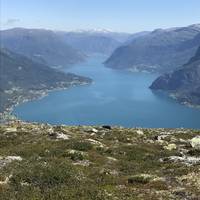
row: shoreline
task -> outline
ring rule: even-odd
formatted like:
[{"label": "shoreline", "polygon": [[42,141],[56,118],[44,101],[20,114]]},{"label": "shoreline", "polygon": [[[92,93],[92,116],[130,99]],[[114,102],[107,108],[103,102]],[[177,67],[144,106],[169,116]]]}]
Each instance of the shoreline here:
[{"label": "shoreline", "polygon": [[200,105],[198,105],[192,104],[186,101],[181,101],[178,95],[175,93],[169,91],[165,91],[160,89],[156,90],[157,89],[152,89],[150,88],[153,93],[157,94],[161,93],[159,94],[163,94],[165,95],[171,99],[173,100],[180,105],[186,106],[186,107],[195,109],[200,110]]},{"label": "shoreline", "polygon": [[190,108],[198,109],[199,110],[200,109],[200,105],[198,105],[192,104],[186,101],[182,101],[180,100],[178,95],[175,93],[167,93],[169,94],[169,98],[170,97],[180,104]]},{"label": "shoreline", "polygon": [[[0,113],[0,124],[5,123],[9,121],[16,120],[18,120],[17,116],[13,114],[13,111],[18,105],[29,102],[42,99],[49,95],[49,93],[59,91],[65,90],[78,86],[83,86],[87,85],[92,84],[93,80],[92,82],[84,82],[77,84],[71,83],[73,84],[68,86],[63,87],[59,87],[51,89],[42,90],[38,90],[35,95],[34,97],[30,97],[23,96],[23,99],[19,100],[18,99],[16,103],[14,103],[8,107],[7,107],[3,113]],[[30,94],[28,95],[30,96]],[[18,97],[19,99],[19,96]]]}]

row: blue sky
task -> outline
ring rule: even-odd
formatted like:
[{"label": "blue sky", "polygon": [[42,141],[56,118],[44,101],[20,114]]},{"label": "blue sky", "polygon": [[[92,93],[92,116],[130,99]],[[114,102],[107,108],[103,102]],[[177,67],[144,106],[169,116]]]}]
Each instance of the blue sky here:
[{"label": "blue sky", "polygon": [[1,29],[5,29],[15,27],[40,28],[59,30],[93,29],[95,28],[102,29],[108,29],[121,32],[136,32],[146,30],[151,30],[157,28],[162,28],[179,26],[183,26],[196,23],[200,23],[200,0],[0,0],[1,18],[0,24]]}]

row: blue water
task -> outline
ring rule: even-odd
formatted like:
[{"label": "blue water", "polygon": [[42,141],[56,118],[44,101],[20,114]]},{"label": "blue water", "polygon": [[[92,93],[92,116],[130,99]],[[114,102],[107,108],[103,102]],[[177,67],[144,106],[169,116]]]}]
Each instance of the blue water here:
[{"label": "blue water", "polygon": [[65,90],[52,92],[45,98],[22,104],[16,107],[14,112],[19,118],[27,121],[42,122],[54,124],[81,125],[98,125],[102,124],[119,125],[127,127],[167,127],[172,128],[177,127],[200,128],[200,110],[184,106],[179,104],[175,101],[163,94],[153,93],[148,87],[157,76],[156,74],[140,73],[134,73],[109,69],[104,67],[102,63],[106,58],[102,56],[95,56],[84,63],[74,66],[69,69],[65,70],[71,72],[89,77],[90,77],[94,80],[93,84],[85,86],[79,86]]}]

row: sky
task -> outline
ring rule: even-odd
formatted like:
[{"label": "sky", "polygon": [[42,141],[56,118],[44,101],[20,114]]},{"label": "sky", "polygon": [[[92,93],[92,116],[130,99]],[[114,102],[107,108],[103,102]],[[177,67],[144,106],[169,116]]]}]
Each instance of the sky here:
[{"label": "sky", "polygon": [[71,30],[94,29],[106,29],[119,32],[128,32],[132,33],[142,31],[151,30],[159,28],[164,28],[186,26],[191,24],[200,23],[200,0],[0,0],[0,29],[7,29],[15,27],[36,28],[42,28],[56,30],[62,30],[67,31]]}]

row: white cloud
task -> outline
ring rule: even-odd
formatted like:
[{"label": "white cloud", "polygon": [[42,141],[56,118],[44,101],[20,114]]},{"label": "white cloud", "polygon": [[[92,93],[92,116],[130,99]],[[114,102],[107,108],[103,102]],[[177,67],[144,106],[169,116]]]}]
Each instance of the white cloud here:
[{"label": "white cloud", "polygon": [[6,26],[12,26],[21,21],[20,20],[20,19],[15,18],[11,18],[7,20],[4,24]]}]

